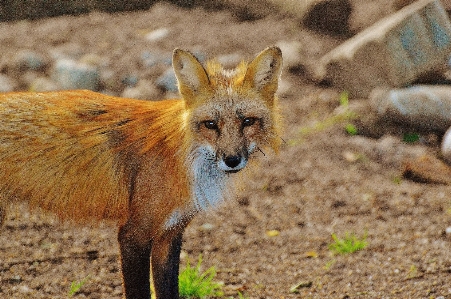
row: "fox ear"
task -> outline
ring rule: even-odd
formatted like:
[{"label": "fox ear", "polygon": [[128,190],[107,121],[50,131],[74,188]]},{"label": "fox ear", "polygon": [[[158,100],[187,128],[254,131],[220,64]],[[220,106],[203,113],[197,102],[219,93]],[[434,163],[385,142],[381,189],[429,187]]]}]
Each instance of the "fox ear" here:
[{"label": "fox ear", "polygon": [[278,87],[278,82],[282,68],[282,53],[280,48],[274,46],[265,49],[249,64],[243,81],[243,84],[255,89],[266,99],[271,101],[271,105],[274,99],[274,95]]},{"label": "fox ear", "polygon": [[197,95],[209,88],[209,79],[207,74],[204,68],[197,58],[190,53],[186,51],[179,49],[175,49],[173,53],[172,62],[173,67],[178,83],[179,92],[189,106],[193,103],[196,96]]}]

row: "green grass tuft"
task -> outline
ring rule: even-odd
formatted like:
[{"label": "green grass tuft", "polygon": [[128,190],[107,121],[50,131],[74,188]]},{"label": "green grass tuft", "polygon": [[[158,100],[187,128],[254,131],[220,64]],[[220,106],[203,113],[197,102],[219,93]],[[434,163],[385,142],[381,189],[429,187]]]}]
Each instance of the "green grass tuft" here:
[{"label": "green grass tuft", "polygon": [[246,299],[249,297],[245,297],[241,292],[238,292],[238,299]]},{"label": "green grass tuft", "polygon": [[358,134],[358,130],[355,125],[354,125],[350,123],[349,123],[345,125],[345,129],[348,134],[352,136],[356,135]]},{"label": "green grass tuft", "polygon": [[205,271],[201,272],[202,257],[200,255],[198,262],[196,266],[192,267],[188,259],[185,269],[180,272],[179,277],[179,289],[180,297],[188,299],[200,299],[205,298],[209,296],[223,296],[222,288],[222,284],[217,282],[213,281],[216,275],[215,267],[211,267]]},{"label": "green grass tuft", "polygon": [[349,104],[349,93],[346,91],[344,91],[340,93],[339,100],[341,106],[347,107]]},{"label": "green grass tuft", "polygon": [[339,238],[336,234],[332,234],[332,238],[334,242],[329,245],[329,249],[336,254],[347,254],[355,252],[364,249],[368,245],[367,238],[367,233],[363,237],[359,237],[352,233],[345,233],[345,238]]},{"label": "green grass tuft", "polygon": [[420,135],[417,133],[405,133],[403,136],[403,141],[407,143],[414,143],[420,140]]},{"label": "green grass tuft", "polygon": [[85,284],[88,280],[89,279],[89,275],[80,281],[76,282],[77,281],[72,281],[68,295],[71,297],[75,295],[76,293],[80,291],[80,290]]}]

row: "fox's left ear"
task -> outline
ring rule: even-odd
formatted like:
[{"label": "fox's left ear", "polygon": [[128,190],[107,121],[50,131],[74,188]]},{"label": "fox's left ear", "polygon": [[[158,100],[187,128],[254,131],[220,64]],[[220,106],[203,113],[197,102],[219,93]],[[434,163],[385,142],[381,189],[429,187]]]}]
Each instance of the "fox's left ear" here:
[{"label": "fox's left ear", "polygon": [[243,84],[255,89],[266,99],[271,102],[268,104],[273,105],[274,95],[278,87],[278,82],[282,68],[282,53],[279,47],[273,46],[274,47],[269,47],[264,50],[249,64],[243,82]]},{"label": "fox's left ear", "polygon": [[206,94],[208,89],[210,88],[208,75],[202,65],[194,55],[189,52],[179,49],[175,49],[173,53],[172,64],[178,83],[179,92],[186,102],[188,106],[192,105],[196,99],[196,96]]}]

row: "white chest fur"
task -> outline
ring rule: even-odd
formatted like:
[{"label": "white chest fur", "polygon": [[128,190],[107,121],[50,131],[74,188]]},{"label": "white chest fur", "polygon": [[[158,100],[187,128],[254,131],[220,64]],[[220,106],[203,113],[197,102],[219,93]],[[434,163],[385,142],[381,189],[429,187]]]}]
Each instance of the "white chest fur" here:
[{"label": "white chest fur", "polygon": [[207,147],[200,147],[194,153],[191,167],[193,175],[192,194],[194,201],[195,208],[199,211],[204,211],[210,208],[215,207],[223,201],[227,186],[226,187],[228,179],[227,175],[223,170],[219,169],[215,156],[211,149]]},{"label": "white chest fur", "polygon": [[195,213],[217,207],[224,199],[227,193],[229,179],[227,174],[219,168],[213,151],[210,147],[204,146],[206,147],[199,147],[193,151],[188,159],[187,164],[188,168],[191,172],[191,195],[192,199],[187,206],[174,211],[167,220],[165,224],[166,229],[176,226],[191,218]]}]

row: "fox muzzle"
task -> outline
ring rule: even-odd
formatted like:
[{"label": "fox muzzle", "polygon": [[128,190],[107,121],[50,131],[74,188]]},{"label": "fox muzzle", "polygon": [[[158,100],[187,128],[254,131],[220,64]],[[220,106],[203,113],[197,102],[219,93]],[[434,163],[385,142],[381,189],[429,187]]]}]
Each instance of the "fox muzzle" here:
[{"label": "fox muzzle", "polygon": [[226,172],[230,173],[234,173],[239,171],[243,169],[247,164],[247,158],[242,155],[238,154],[239,155],[235,155],[225,156],[220,160],[218,164],[220,169]]}]

